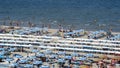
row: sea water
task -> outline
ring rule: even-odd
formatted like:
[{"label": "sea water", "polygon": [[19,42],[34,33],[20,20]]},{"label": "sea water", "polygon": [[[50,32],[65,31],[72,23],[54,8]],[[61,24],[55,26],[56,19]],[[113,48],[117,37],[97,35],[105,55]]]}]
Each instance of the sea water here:
[{"label": "sea water", "polygon": [[[20,26],[25,26],[29,25],[26,23],[29,21],[35,24],[39,27],[41,27],[41,24],[44,23],[51,24],[53,28],[57,28],[60,23],[64,28],[71,28],[78,29],[82,28],[90,30],[104,29],[108,30],[111,26],[115,32],[120,30],[120,4],[120,0],[0,0],[0,24],[2,25],[4,20],[8,20],[7,19],[8,16],[12,21],[17,20],[17,21],[21,21],[24,23]],[[6,21],[5,25],[9,25],[8,21],[7,23]],[[100,26],[102,27],[99,27]]]}]

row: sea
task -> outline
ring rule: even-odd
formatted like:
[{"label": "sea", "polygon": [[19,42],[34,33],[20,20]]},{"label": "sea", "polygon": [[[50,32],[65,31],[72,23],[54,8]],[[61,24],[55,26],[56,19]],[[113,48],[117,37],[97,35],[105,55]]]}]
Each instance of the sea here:
[{"label": "sea", "polygon": [[18,21],[22,24],[19,26],[28,26],[28,22],[30,22],[36,24],[37,27],[42,27],[42,24],[50,25],[52,29],[53,28],[58,28],[58,26],[62,26],[65,29],[70,29],[68,28],[77,29],[95,30],[105,30],[109,31],[109,29],[112,29],[113,31],[120,32],[120,0],[0,0],[0,25],[10,25],[9,22],[11,21],[13,22]]}]

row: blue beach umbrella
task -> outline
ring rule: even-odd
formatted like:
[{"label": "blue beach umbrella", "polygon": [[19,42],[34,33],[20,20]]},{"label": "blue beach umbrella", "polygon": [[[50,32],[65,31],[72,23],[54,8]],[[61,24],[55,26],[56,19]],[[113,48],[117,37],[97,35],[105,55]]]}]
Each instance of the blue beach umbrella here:
[{"label": "blue beach umbrella", "polygon": [[24,56],[17,54],[12,55],[17,58],[22,58]]},{"label": "blue beach umbrella", "polygon": [[19,63],[23,63],[21,64],[26,63],[29,61],[25,59],[23,59],[19,61]]},{"label": "blue beach umbrella", "polygon": [[0,51],[3,51],[4,49],[5,48],[0,48]]},{"label": "blue beach umbrella", "polygon": [[35,56],[29,56],[29,59],[35,59],[37,57]]},{"label": "blue beach umbrella", "polygon": [[58,54],[61,55],[65,55],[65,52],[63,52],[59,51]]},{"label": "blue beach umbrella", "polygon": [[38,54],[35,56],[40,57],[45,57],[45,54],[40,53],[42,54]]},{"label": "blue beach umbrella", "polygon": [[0,54],[0,59],[2,59],[6,57],[2,55],[1,56]]},{"label": "blue beach umbrella", "polygon": [[35,53],[35,56],[38,51],[39,50],[33,49],[32,52]]},{"label": "blue beach umbrella", "polygon": [[76,53],[72,53],[71,56],[78,56],[78,54]]},{"label": "blue beach umbrella", "polygon": [[46,50],[45,53],[48,54],[52,53],[52,51],[50,50]]},{"label": "blue beach umbrella", "polygon": [[19,63],[17,63],[10,64],[10,67],[15,67],[16,66],[17,68],[18,64]]},{"label": "blue beach umbrella", "polygon": [[65,59],[72,59],[72,56],[65,56]]},{"label": "blue beach umbrella", "polygon": [[3,55],[7,52],[3,51],[1,53],[0,51],[0,55]]},{"label": "blue beach umbrella", "polygon": [[38,51],[39,50],[33,49],[32,52],[37,53]]},{"label": "blue beach umbrella", "polygon": [[57,58],[57,55],[53,54],[49,56],[51,57],[49,58]]},{"label": "blue beach umbrella", "polygon": [[65,62],[64,59],[58,59],[58,62],[61,63]]},{"label": "blue beach umbrella", "polygon": [[44,65],[44,66],[39,67],[41,68],[50,68],[50,66],[49,66]]},{"label": "blue beach umbrella", "polygon": [[42,61],[34,61],[33,64],[38,65],[38,64],[42,64]]},{"label": "blue beach umbrella", "polygon": [[86,53],[86,57],[91,57],[95,56],[91,53],[87,54]]},{"label": "blue beach umbrella", "polygon": [[24,56],[14,56],[17,58],[22,58]]},{"label": "blue beach umbrella", "polygon": [[11,48],[7,51],[11,51],[12,52],[16,50],[16,48]]},{"label": "blue beach umbrella", "polygon": [[23,66],[26,68],[33,68],[33,65],[31,64],[27,64]]},{"label": "blue beach umbrella", "polygon": [[11,58],[7,57],[9,58],[6,58],[6,61],[10,62],[8,61],[13,61],[15,59]]},{"label": "blue beach umbrella", "polygon": [[80,57],[79,61],[80,60],[83,61],[87,59],[84,57]]}]

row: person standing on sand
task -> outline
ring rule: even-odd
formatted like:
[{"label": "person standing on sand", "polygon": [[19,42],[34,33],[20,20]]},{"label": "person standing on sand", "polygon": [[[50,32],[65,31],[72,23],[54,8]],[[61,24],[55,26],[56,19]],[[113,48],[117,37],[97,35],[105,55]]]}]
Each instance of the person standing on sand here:
[{"label": "person standing on sand", "polygon": [[56,65],[52,64],[52,68],[56,67],[54,66]]},{"label": "person standing on sand", "polygon": [[97,68],[99,68],[99,64],[97,63],[96,62]]},{"label": "person standing on sand", "polygon": [[10,63],[12,62],[8,61],[10,65]]},{"label": "person standing on sand", "polygon": [[70,64],[70,68],[73,68],[73,66],[74,65]]},{"label": "person standing on sand", "polygon": [[17,64],[20,60],[19,57],[16,61]]}]

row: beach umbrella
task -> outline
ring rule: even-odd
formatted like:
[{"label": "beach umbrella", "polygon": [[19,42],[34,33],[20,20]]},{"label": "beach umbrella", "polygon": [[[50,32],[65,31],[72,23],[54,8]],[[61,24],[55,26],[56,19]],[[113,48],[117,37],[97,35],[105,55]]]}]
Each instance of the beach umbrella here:
[{"label": "beach umbrella", "polygon": [[52,51],[50,50],[46,50],[45,53],[48,54],[52,53]]},{"label": "beach umbrella", "polygon": [[22,58],[24,56],[17,54],[12,55],[17,58]]},{"label": "beach umbrella", "polygon": [[61,59],[61,58],[57,60],[57,62],[62,63],[66,62],[63,60],[65,59]]},{"label": "beach umbrella", "polygon": [[78,54],[76,53],[72,53],[71,56],[78,56]]},{"label": "beach umbrella", "polygon": [[31,51],[35,53],[39,51],[35,49],[33,49],[33,50]]},{"label": "beach umbrella", "polygon": [[81,57],[78,59],[82,61],[86,60],[86,57]]},{"label": "beach umbrella", "polygon": [[7,60],[10,64],[10,61],[13,61],[14,59],[9,57],[7,59],[6,57],[6,62]]},{"label": "beach umbrella", "polygon": [[91,53],[84,55],[87,57],[91,57],[95,56]]},{"label": "beach umbrella", "polygon": [[78,61],[72,61],[71,63],[76,65],[80,65],[80,62]]},{"label": "beach umbrella", "polygon": [[15,56],[17,58],[22,58],[24,56],[17,56],[19,55]]},{"label": "beach umbrella", "polygon": [[43,65],[39,68],[50,68],[50,66],[44,65]]},{"label": "beach umbrella", "polygon": [[49,56],[51,57],[49,58],[57,58],[58,55],[53,54]]},{"label": "beach umbrella", "polygon": [[79,68],[79,65],[74,65],[74,68]]},{"label": "beach umbrella", "polygon": [[2,55],[1,56],[0,54],[0,59],[2,59],[6,57]]},{"label": "beach umbrella", "polygon": [[65,52],[59,51],[58,54],[61,55],[65,55]]},{"label": "beach umbrella", "polygon": [[10,67],[15,67],[16,66],[17,68],[18,64],[19,63],[17,63],[10,64]]},{"label": "beach umbrella", "polygon": [[33,64],[38,65],[38,64],[42,64],[42,61],[33,61]]},{"label": "beach umbrella", "polygon": [[34,49],[31,51],[35,53],[35,56],[38,51],[39,50]]},{"label": "beach umbrella", "polygon": [[0,56],[1,54],[3,56],[5,53],[5,51],[1,51],[3,52],[0,52]]},{"label": "beach umbrella", "polygon": [[12,52],[16,50],[16,48],[11,48],[7,51],[11,51]]},{"label": "beach umbrella", "polygon": [[0,51],[3,51],[4,49],[5,48],[0,48]]},{"label": "beach umbrella", "polygon": [[92,59],[88,59],[87,62],[92,63],[94,61]]},{"label": "beach umbrella", "polygon": [[19,61],[19,63],[23,63],[21,64],[26,63],[29,61],[25,59],[23,59]]},{"label": "beach umbrella", "polygon": [[25,64],[24,67],[27,68],[33,68],[33,65],[31,64]]},{"label": "beach umbrella", "polygon": [[15,59],[11,58],[6,58],[6,61],[13,61]]},{"label": "beach umbrella", "polygon": [[45,54],[40,53],[42,54],[38,54],[35,56],[40,57],[45,57]]},{"label": "beach umbrella", "polygon": [[72,56],[65,56],[65,59],[72,59]]},{"label": "beach umbrella", "polygon": [[30,60],[28,59],[35,59],[37,57],[35,56],[30,56],[26,59]]}]

